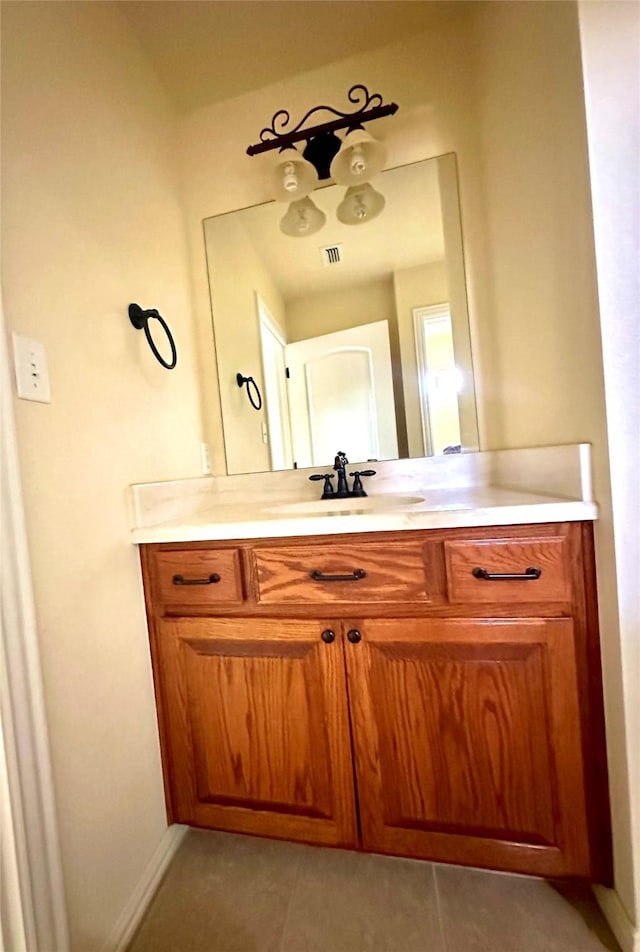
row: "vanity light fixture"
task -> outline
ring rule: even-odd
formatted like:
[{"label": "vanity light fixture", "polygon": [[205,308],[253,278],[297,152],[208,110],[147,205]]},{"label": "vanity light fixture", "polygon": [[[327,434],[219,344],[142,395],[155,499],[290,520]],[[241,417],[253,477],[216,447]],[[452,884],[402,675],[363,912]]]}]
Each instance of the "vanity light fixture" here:
[{"label": "vanity light fixture", "polygon": [[[338,183],[359,188],[357,195],[348,190],[341,206],[344,217],[338,216],[344,223],[357,224],[370,220],[381,211],[385,204],[383,196],[373,190],[362,192],[361,187],[384,166],[386,154],[383,144],[372,137],[363,127],[365,123],[394,114],[399,107],[394,103],[384,104],[380,93],[371,94],[364,85],[356,84],[348,91],[348,100],[358,107],[350,112],[343,112],[331,106],[319,105],[310,110],[293,129],[286,131],[291,116],[287,110],[279,110],[272,116],[271,125],[261,129],[259,142],[247,148],[247,154],[251,156],[278,149],[279,154],[271,173],[272,194],[276,200],[292,202],[280,224],[281,230],[286,234],[296,237],[312,234],[321,228],[327,218],[312,202],[302,203],[319,182],[332,178]],[[315,125],[305,125],[311,117],[321,111],[336,117]],[[340,130],[347,130],[343,142],[335,133]],[[306,143],[301,154],[295,146],[299,143]]]}]

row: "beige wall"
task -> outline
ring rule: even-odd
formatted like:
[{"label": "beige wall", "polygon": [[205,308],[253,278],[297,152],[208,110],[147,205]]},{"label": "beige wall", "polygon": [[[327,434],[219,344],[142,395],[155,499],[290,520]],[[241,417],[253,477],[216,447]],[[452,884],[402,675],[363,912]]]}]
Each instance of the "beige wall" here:
[{"label": "beige wall", "polygon": [[[285,330],[285,314],[282,296],[253,246],[244,226],[233,216],[210,219],[205,225],[212,311],[214,316],[216,350],[224,367],[230,370],[227,376],[219,379],[220,399],[228,436],[224,444],[227,472],[231,474],[271,469],[269,446],[262,440],[262,426],[267,420],[264,399],[261,411],[256,411],[251,405],[245,388],[239,390],[236,380],[236,373],[254,377],[263,397],[265,392],[256,296],[260,296],[279,328]],[[207,442],[212,446],[220,445],[220,434],[217,423],[210,414],[205,418]]]},{"label": "beige wall", "polygon": [[472,5],[475,26],[477,87],[485,204],[483,237],[489,265],[483,281],[489,318],[492,324],[496,380],[499,387],[499,413],[491,422],[491,446],[522,446],[592,440],[603,433],[604,413],[584,107],[576,4],[561,0],[553,3],[486,2]]},{"label": "beige wall", "polygon": [[[183,225],[169,153],[170,117],[157,84],[115,6],[101,3],[4,3],[2,11],[2,254],[4,303],[8,328],[43,341],[47,351],[53,397],[50,406],[16,400],[16,415],[73,952],[101,950],[163,836],[166,826],[152,685],[137,550],[130,544],[125,492],[129,482],[198,475],[200,430]],[[141,334],[128,323],[127,306],[132,300],[160,310],[173,328],[179,353],[177,369],[169,373],[154,361]]]},{"label": "beige wall", "polygon": [[600,892],[600,899],[614,923],[624,949],[640,949],[640,750],[637,739],[640,726],[640,588],[639,580],[640,550],[640,443],[640,377],[638,370],[640,350],[640,190],[637,178],[640,161],[640,91],[638,63],[640,36],[640,6],[624,2],[582,2],[578,5],[585,79],[589,154],[594,211],[595,238],[612,486],[612,513],[598,527],[600,551],[599,584],[607,697],[608,737],[616,854],[616,894]]}]

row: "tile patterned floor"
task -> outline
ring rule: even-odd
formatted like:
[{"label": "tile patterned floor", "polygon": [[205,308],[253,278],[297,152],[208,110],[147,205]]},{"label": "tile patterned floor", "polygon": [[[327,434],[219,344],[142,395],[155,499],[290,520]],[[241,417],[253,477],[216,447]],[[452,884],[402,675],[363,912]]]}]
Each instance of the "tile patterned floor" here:
[{"label": "tile patterned floor", "polygon": [[619,952],[619,948],[588,890],[522,877],[409,860],[318,848],[209,831],[189,830],[140,927],[128,952]]}]

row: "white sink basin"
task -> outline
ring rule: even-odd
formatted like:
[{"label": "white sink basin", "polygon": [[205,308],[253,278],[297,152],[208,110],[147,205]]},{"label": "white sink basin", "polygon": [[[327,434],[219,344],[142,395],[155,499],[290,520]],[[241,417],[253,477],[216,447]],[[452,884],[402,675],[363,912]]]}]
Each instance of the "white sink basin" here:
[{"label": "white sink basin", "polygon": [[424,497],[415,495],[386,494],[372,497],[350,498],[330,500],[319,500],[291,503],[268,507],[264,507],[263,511],[276,514],[289,515],[313,515],[354,514],[390,511],[409,508],[424,502]]}]

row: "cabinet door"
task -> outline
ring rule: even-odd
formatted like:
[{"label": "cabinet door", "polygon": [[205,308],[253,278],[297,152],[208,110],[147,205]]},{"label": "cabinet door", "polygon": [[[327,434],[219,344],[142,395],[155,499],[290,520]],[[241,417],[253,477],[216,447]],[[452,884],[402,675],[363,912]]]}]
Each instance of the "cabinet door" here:
[{"label": "cabinet door", "polygon": [[369,620],[362,623],[360,643],[345,642],[363,842],[365,849],[542,875],[590,875],[572,621],[564,618],[507,620]]},{"label": "cabinet door", "polygon": [[336,845],[355,845],[357,836],[343,653],[339,636],[327,644],[321,634],[332,627],[330,622],[257,619],[182,619],[160,623],[158,645],[166,706],[164,713],[165,759],[168,763],[172,818],[176,821],[220,829]]}]

